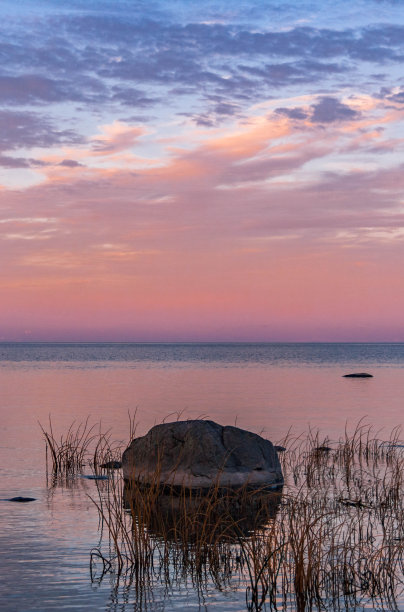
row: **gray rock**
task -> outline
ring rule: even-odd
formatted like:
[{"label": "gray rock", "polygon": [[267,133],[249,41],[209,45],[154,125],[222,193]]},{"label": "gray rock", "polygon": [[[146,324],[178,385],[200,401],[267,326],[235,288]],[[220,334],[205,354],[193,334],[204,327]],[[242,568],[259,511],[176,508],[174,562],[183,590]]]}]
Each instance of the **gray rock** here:
[{"label": "gray rock", "polygon": [[210,420],[190,420],[163,424],[153,427],[145,436],[134,439],[123,454],[122,461],[123,475],[126,480],[134,480],[141,483],[174,486],[183,486],[189,488],[208,488],[215,484],[221,487],[241,487],[245,485],[254,488],[266,487],[275,488],[283,484],[283,477],[280,463],[276,452],[271,442],[256,434],[231,426],[222,426]]}]

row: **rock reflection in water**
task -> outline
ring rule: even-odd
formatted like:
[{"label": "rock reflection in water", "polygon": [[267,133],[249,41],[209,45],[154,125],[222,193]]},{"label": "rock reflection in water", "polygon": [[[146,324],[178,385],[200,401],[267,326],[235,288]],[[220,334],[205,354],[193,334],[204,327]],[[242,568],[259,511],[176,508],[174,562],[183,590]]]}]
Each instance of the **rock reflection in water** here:
[{"label": "rock reflection in water", "polygon": [[[270,491],[262,489],[256,490],[225,488],[199,489],[200,490],[176,487],[165,487],[156,491],[149,487],[139,486],[126,482],[124,488],[124,509],[131,514],[134,520],[145,525],[151,536],[172,541],[185,540],[190,543],[204,536],[212,543],[221,538],[229,542],[238,540],[242,537],[248,537],[252,532],[265,528],[275,517],[281,502],[282,486],[275,491]],[[141,497],[147,503],[139,503]]]},{"label": "rock reflection in water", "polygon": [[[104,507],[104,513],[111,538],[108,558],[99,547],[91,552],[90,570],[92,583],[99,586],[106,575],[114,577],[111,586],[111,601],[116,604],[124,599],[134,605],[131,609],[155,610],[159,599],[161,604],[175,593],[188,592],[190,586],[195,598],[192,605],[200,605],[212,588],[227,592],[236,591],[256,593],[260,578],[255,575],[268,561],[277,544],[273,539],[275,519],[281,502],[282,490],[273,491],[224,488],[201,489],[148,487],[126,482],[122,488],[114,491],[121,494],[121,514],[116,504]],[[253,552],[254,557],[255,569],[250,566]],[[110,524],[108,517],[114,518]],[[117,501],[119,496],[112,496]]]}]

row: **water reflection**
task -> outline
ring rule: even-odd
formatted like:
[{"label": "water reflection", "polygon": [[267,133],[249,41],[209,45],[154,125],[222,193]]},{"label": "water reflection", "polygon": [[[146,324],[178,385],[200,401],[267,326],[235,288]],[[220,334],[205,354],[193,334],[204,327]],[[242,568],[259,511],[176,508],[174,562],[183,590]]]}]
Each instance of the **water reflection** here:
[{"label": "water reflection", "polygon": [[90,574],[92,584],[100,586],[104,580],[110,580],[111,592],[109,610],[124,609],[147,610],[158,610],[156,598],[161,601],[192,588],[193,594],[193,606],[203,607],[203,602],[212,589],[229,593],[235,589],[248,590],[250,598],[257,597],[262,586],[255,569],[251,567],[250,545],[255,549],[254,562],[265,564],[269,546],[273,551],[276,543],[271,544],[271,535],[282,497],[281,489],[275,492],[222,489],[213,489],[207,492],[175,488],[170,495],[164,490],[125,483],[122,490],[123,506],[118,505],[121,483],[118,479],[106,494],[100,490],[101,497],[100,508],[104,525],[110,537],[108,547],[101,545],[91,551]]},{"label": "water reflection", "polygon": [[[2,347],[4,361],[0,364],[0,384],[2,399],[2,438],[0,446],[0,496],[5,499],[21,495],[38,498],[34,504],[0,504],[0,565],[0,592],[5,608],[41,610],[72,609],[117,609],[125,603],[128,610],[140,609],[134,589],[125,590],[121,573],[119,597],[110,593],[118,575],[111,570],[91,591],[88,574],[89,552],[97,543],[98,514],[91,498],[97,498],[97,485],[106,491],[110,485],[79,478],[45,482],[45,448],[37,420],[45,424],[51,412],[56,434],[64,433],[74,420],[80,422],[90,414],[94,422],[102,420],[104,432],[111,427],[116,439],[126,445],[129,437],[128,414],[138,406],[139,436],[172,412],[184,410],[184,418],[196,418],[203,413],[223,424],[233,424],[260,433],[275,442],[281,440],[290,428],[297,434],[307,430],[308,423],[335,442],[344,431],[346,421],[351,427],[363,416],[378,429],[385,428],[380,435],[386,441],[386,432],[402,422],[402,398],[404,394],[403,345],[346,346],[336,347],[331,359],[325,347],[286,347],[280,360],[281,346],[274,349],[278,354],[274,360],[258,355],[256,347],[229,347],[203,348],[202,360],[196,357],[192,347],[177,349],[177,357],[170,361],[168,347],[151,351],[137,347],[136,361],[122,361],[123,346],[109,362],[102,361],[104,348],[88,347],[86,360],[78,361],[76,352],[69,362],[56,360],[49,351],[46,358],[29,346],[30,357],[10,354],[11,348]],[[212,582],[200,597],[201,607],[206,600],[209,609],[243,610],[246,584],[240,577],[242,557],[237,543],[233,543],[234,552],[216,575],[223,582],[231,572],[229,592],[216,591]],[[162,609],[171,592],[167,609],[198,607],[189,577],[171,581],[171,586],[155,578],[152,593],[139,594],[152,610]],[[346,518],[345,525],[352,527],[354,518],[362,519],[362,513],[381,513],[382,525],[390,525],[392,519],[382,510],[379,494],[382,480],[376,480],[373,510],[336,502],[339,515]],[[335,470],[333,455],[311,464],[308,476],[315,478],[326,459],[331,475]],[[347,380],[341,376],[354,368],[358,371],[370,371],[376,376],[369,380]],[[402,523],[391,526],[393,545],[401,547]],[[156,524],[154,540],[161,542],[156,555],[166,555]],[[351,490],[342,492],[341,500],[356,500]],[[291,482],[301,474],[290,467],[287,471]],[[156,556],[153,571],[158,575],[161,556]],[[56,357],[66,359],[64,348],[59,346]],[[277,521],[284,510],[283,501],[277,512]],[[386,552],[391,550],[390,540],[386,537]],[[98,559],[97,572],[102,574],[102,563]],[[321,482],[324,490],[328,487],[328,479]]]},{"label": "water reflection", "polygon": [[[224,489],[216,489],[211,492],[202,492],[186,489],[173,489],[172,493],[165,492],[157,494],[149,490],[144,498],[144,490],[125,481],[123,499],[124,508],[136,523],[142,522],[154,538],[164,538],[170,541],[186,540],[187,543],[196,542],[201,536],[201,528],[209,533],[210,539],[221,539],[236,543],[242,537],[246,537],[255,531],[266,527],[275,517],[281,502],[282,486],[275,492],[259,491],[249,491],[245,488],[240,490]],[[148,495],[153,495],[153,500],[145,513],[145,501]]]}]

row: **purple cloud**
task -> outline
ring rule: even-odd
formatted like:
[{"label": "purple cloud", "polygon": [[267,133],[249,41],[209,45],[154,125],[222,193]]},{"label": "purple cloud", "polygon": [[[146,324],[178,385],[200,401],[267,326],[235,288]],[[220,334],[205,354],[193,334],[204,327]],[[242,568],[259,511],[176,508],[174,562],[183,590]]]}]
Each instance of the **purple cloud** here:
[{"label": "purple cloud", "polygon": [[74,160],[70,159],[65,159],[57,165],[71,168],[79,167],[83,167],[85,165]]},{"label": "purple cloud", "polygon": [[[17,104],[40,103],[50,104],[69,100],[98,105],[109,103],[146,109],[167,97],[161,93],[151,95],[146,89],[151,84],[158,88],[184,90],[182,95],[193,94],[200,98],[214,94],[254,102],[270,95],[274,87],[298,86],[304,83],[315,83],[332,76],[349,81],[356,70],[358,61],[387,65],[392,62],[401,62],[404,56],[404,27],[396,24],[380,24],[367,27],[338,29],[307,27],[298,27],[283,31],[266,31],[240,23],[198,23],[174,22],[174,13],[168,18],[154,5],[150,6],[149,19],[140,11],[129,14],[118,5],[107,15],[89,5],[87,15],[84,11],[49,16],[31,26],[33,35],[29,38],[21,33],[0,46],[0,53],[9,72],[0,77],[0,102]],[[204,115],[205,109],[199,109],[199,115]]]},{"label": "purple cloud", "polygon": [[142,108],[148,108],[153,105],[154,105],[161,100],[157,97],[152,97],[147,95],[146,92],[136,88],[127,88],[120,86],[116,86],[112,88],[111,95],[112,100],[119,102],[124,105],[133,107]]},{"label": "purple cloud", "polygon": [[312,105],[311,121],[318,123],[330,123],[340,121],[358,119],[361,114],[354,110],[347,105],[340,102],[335,98],[331,97],[322,97],[317,104]]},{"label": "purple cloud", "polygon": [[380,92],[379,96],[381,99],[385,99],[394,103],[400,104],[404,104],[404,87],[402,87],[397,91],[396,89],[393,94],[393,89],[391,88],[382,88]]},{"label": "purple cloud", "polygon": [[36,113],[5,110],[0,110],[0,150],[10,150],[22,147],[47,147],[64,143],[77,143],[82,142],[82,138],[78,134],[71,130],[60,130],[56,129],[50,120]]},{"label": "purple cloud", "polygon": [[275,112],[282,115],[286,116],[291,119],[302,120],[308,117],[308,113],[304,110],[302,108],[296,107],[290,108],[280,107],[276,109],[275,108]]}]

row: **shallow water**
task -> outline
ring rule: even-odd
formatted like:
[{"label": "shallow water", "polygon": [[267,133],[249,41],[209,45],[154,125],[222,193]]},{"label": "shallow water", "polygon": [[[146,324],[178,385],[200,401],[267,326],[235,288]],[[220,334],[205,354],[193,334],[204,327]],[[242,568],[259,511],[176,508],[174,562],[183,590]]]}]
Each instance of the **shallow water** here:
[{"label": "shallow water", "polygon": [[[21,495],[36,497],[37,501],[23,505],[0,501],[1,544],[0,549],[0,604],[4,610],[133,610],[135,601],[131,592],[126,609],[105,580],[98,587],[91,584],[89,573],[89,552],[98,542],[98,515],[89,496],[95,493],[95,482],[79,478],[69,487],[47,488],[45,473],[45,447],[38,421],[46,425],[49,413],[56,433],[63,433],[73,420],[82,421],[90,414],[92,422],[101,420],[103,430],[110,429],[115,440],[128,440],[128,413],[137,409],[138,435],[166,417],[174,421],[179,413],[185,418],[208,417],[223,424],[234,424],[262,434],[273,441],[279,441],[290,429],[297,434],[313,427],[334,440],[343,434],[346,422],[351,429],[363,417],[387,438],[392,428],[402,424],[404,388],[404,344],[157,344],[149,345],[115,344],[0,344],[1,429],[0,446],[0,499]],[[191,588],[179,587],[167,594],[163,588],[154,592],[153,609],[171,610],[180,607],[193,609],[245,610],[243,589],[227,593],[209,590],[206,603],[202,605]],[[375,375],[370,379],[345,379],[343,373],[365,371]]]}]

